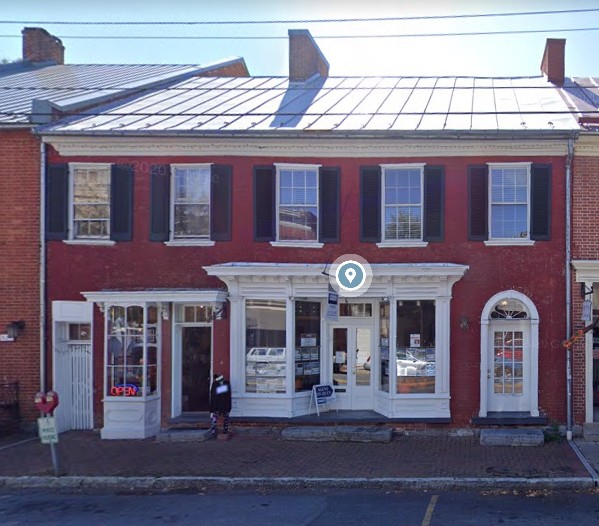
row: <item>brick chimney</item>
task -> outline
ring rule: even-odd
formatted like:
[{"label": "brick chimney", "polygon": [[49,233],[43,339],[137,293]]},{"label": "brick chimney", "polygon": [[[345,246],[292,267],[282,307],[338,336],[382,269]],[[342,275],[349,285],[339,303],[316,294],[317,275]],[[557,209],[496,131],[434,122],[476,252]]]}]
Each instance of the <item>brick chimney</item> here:
[{"label": "brick chimney", "polygon": [[64,46],[59,38],[52,35],[42,28],[32,27],[27,27],[22,30],[23,54],[23,60],[33,62],[40,62],[53,61],[57,64],[64,64]]},{"label": "brick chimney", "polygon": [[288,30],[289,42],[289,80],[293,82],[304,82],[315,76],[327,77],[329,72],[329,64],[308,30]]},{"label": "brick chimney", "polygon": [[565,70],[565,39],[547,39],[542,61],[541,68],[542,73],[546,76],[549,82],[560,86],[564,84]]}]

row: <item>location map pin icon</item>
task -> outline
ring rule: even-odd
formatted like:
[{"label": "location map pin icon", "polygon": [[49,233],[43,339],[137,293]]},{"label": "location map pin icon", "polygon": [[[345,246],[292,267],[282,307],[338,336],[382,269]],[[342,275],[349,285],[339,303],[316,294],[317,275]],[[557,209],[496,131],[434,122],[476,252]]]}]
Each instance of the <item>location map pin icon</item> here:
[{"label": "location map pin icon", "polygon": [[356,276],[356,270],[353,269],[353,268],[349,268],[345,271],[345,275],[350,284],[352,283]]}]

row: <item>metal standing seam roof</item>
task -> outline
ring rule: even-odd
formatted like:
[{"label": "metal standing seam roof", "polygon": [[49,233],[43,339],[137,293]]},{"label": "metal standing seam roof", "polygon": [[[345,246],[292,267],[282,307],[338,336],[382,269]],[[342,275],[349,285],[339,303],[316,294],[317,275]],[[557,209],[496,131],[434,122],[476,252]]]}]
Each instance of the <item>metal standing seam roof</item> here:
[{"label": "metal standing seam roof", "polygon": [[42,134],[133,134],[185,134],[192,135],[215,134],[227,135],[308,132],[354,133],[454,131],[458,132],[543,131],[569,131],[579,129],[576,121],[556,88],[542,77],[494,78],[470,77],[340,77],[318,78],[306,83],[291,83],[284,77],[211,78],[195,77],[160,90],[96,109],[86,115],[77,116],[40,128]]},{"label": "metal standing seam roof", "polygon": [[180,75],[190,75],[204,71],[213,65],[217,65],[234,59],[229,59],[209,65],[87,65],[83,64],[71,65],[49,65],[37,68],[24,63],[22,67],[0,68],[0,125],[26,124],[31,122],[32,100],[45,100],[62,107],[82,104],[104,97],[109,97],[131,90],[171,79],[176,81]]},{"label": "metal standing seam roof", "polygon": [[599,78],[593,77],[573,77],[566,78],[560,92],[569,108],[583,120],[595,120],[594,126],[590,122],[588,126],[597,132],[597,122],[599,122]]}]

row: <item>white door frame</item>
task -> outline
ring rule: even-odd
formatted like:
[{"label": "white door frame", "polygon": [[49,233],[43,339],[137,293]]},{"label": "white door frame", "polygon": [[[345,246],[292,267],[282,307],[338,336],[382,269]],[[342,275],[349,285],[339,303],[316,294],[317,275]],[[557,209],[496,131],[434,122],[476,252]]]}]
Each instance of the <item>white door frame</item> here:
[{"label": "white door frame", "polygon": [[[352,358],[347,360],[348,367],[347,374],[348,381],[346,392],[337,392],[336,396],[338,401],[339,408],[351,410],[374,410],[374,400],[375,380],[377,359],[375,355],[376,346],[374,345],[375,339],[375,316],[368,318],[343,318],[342,320],[328,323],[328,348],[323,359],[327,361],[332,375],[333,351],[333,333],[334,329],[346,328],[348,331],[348,348],[351,344],[357,346],[357,342],[354,342],[354,336],[350,336],[350,332],[356,333],[357,329],[362,328],[370,329],[371,333],[370,340],[371,344],[370,355],[371,357],[370,362],[371,366],[370,373],[370,386],[359,387],[355,385],[355,380],[356,376],[352,374],[352,366],[356,359],[351,351]],[[351,349],[347,349],[348,355]],[[360,364],[354,364],[359,367]]]},{"label": "white door frame", "polygon": [[488,394],[489,370],[492,365],[489,361],[490,351],[489,347],[492,327],[491,311],[500,300],[507,299],[514,299],[523,304],[528,312],[528,319],[515,321],[525,321],[529,324],[530,336],[528,370],[529,383],[523,387],[529,390],[529,409],[531,417],[539,416],[538,401],[538,358],[539,336],[539,314],[534,304],[525,294],[512,290],[508,290],[496,294],[486,302],[481,315],[480,368],[480,404],[479,417],[487,417],[488,409]]}]

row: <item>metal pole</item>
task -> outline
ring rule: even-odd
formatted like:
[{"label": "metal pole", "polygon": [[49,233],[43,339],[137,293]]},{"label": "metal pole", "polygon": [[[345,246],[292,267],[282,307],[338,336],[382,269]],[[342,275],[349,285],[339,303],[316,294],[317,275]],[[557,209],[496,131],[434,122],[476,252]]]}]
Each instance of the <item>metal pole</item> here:
[{"label": "metal pole", "polygon": [[51,443],[50,445],[51,451],[52,462],[55,476],[57,477],[60,475],[58,459],[58,454],[56,449],[56,445],[55,443]]}]

